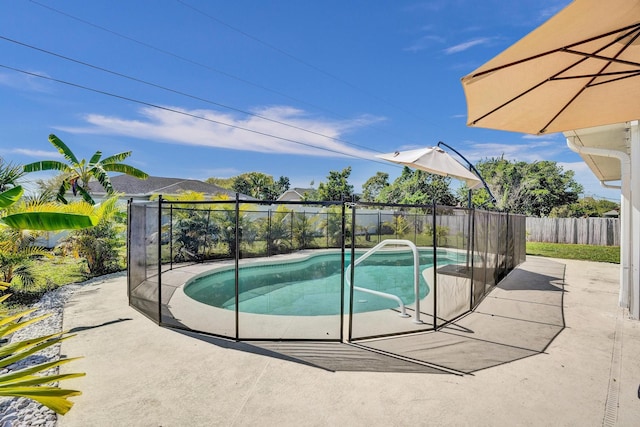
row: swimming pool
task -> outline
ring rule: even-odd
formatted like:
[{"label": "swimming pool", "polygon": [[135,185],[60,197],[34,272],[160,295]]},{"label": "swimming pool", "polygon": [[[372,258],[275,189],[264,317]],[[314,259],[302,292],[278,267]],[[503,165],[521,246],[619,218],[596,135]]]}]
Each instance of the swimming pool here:
[{"label": "swimming pool", "polygon": [[[340,313],[341,303],[341,255],[338,251],[310,255],[302,259],[241,266],[238,271],[239,293],[239,310],[246,313],[301,316],[335,315]],[[413,280],[413,260],[411,252],[394,250],[375,253],[355,268],[354,285],[399,296],[406,305],[412,304],[415,299]],[[204,304],[230,310],[236,310],[235,289],[235,267],[227,267],[196,278],[186,283],[183,289],[186,295]],[[354,313],[396,308],[398,304],[388,299],[355,290],[354,295]],[[433,250],[420,250],[420,271],[433,266]],[[445,251],[438,250],[438,266],[454,262]],[[420,274],[420,298],[424,298],[430,290]],[[349,306],[349,292],[345,282],[345,313]],[[345,254],[345,269],[349,264],[349,254]]]}]

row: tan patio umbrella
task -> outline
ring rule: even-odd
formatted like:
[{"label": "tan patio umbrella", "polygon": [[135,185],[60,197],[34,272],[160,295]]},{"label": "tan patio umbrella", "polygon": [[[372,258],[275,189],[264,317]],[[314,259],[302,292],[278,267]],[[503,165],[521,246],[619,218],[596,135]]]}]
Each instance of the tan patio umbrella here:
[{"label": "tan patio umbrella", "polygon": [[470,189],[474,189],[482,187],[482,182],[480,178],[466,168],[460,163],[439,147],[430,147],[426,148],[376,155],[376,157],[389,161],[442,176],[452,177],[464,181]]},{"label": "tan patio umbrella", "polygon": [[551,133],[640,119],[640,0],[574,0],[571,4],[512,46],[461,80],[467,100],[469,126],[506,130],[534,134]]}]

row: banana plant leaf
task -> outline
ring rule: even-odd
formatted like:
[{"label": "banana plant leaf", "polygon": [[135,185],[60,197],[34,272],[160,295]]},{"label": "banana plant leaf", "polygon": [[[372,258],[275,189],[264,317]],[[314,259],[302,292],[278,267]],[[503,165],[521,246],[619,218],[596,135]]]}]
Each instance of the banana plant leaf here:
[{"label": "banana plant leaf", "polygon": [[13,228],[25,230],[35,230],[52,231],[78,229],[96,226],[100,220],[97,216],[68,213],[50,212],[23,212],[5,216],[1,221]]},{"label": "banana plant leaf", "polygon": [[[80,358],[72,358],[70,359],[60,359],[55,361],[38,364],[19,370],[10,372],[0,375],[0,390],[4,387],[11,385],[16,385],[23,381],[30,382],[36,378],[33,374],[47,370],[70,362]],[[41,376],[42,382],[43,385],[54,381],[47,381],[48,376]],[[83,376],[83,373],[73,375]]]},{"label": "banana plant leaf", "polygon": [[21,341],[0,347],[0,367],[6,367],[16,362],[25,358],[30,355],[63,341],[76,335],[62,336],[62,332],[57,334],[50,335],[29,340]]},{"label": "banana plant leaf", "polygon": [[67,398],[83,394],[79,391],[75,390],[62,389],[55,387],[34,386],[36,387],[9,387],[5,389],[0,388],[0,396],[25,397],[36,401],[46,406],[57,413],[63,415],[67,413],[74,404]]},{"label": "banana plant leaf", "polygon": [[17,186],[10,189],[0,193],[0,209],[4,209],[12,205],[18,201],[22,196],[24,192],[23,188],[21,186]]}]

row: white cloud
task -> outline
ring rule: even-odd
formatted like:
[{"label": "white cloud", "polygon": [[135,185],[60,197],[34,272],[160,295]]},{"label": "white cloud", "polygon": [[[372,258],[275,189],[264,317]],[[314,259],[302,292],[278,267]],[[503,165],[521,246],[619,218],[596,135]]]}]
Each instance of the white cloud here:
[{"label": "white cloud", "polygon": [[428,35],[419,38],[418,40],[414,41],[412,45],[403,49],[404,51],[413,52],[417,52],[426,49],[434,43],[441,44],[445,42],[444,38],[437,36],[432,35]]},{"label": "white cloud", "polygon": [[10,150],[11,153],[18,154],[30,157],[41,158],[62,158],[62,156],[58,151],[37,150],[18,148]]},{"label": "white cloud", "polygon": [[301,110],[285,106],[258,107],[254,112],[261,117],[253,116],[243,117],[212,110],[188,110],[175,107],[168,107],[164,110],[156,108],[146,107],[139,110],[139,118],[135,119],[95,114],[88,114],[84,118],[88,125],[81,127],[57,127],[71,133],[120,135],[165,143],[223,148],[234,150],[270,153],[292,154],[312,156],[337,157],[352,156],[372,158],[375,153],[354,147],[339,141],[344,134],[383,120],[379,117],[363,116],[348,120],[331,120],[314,117]]},{"label": "white cloud", "polygon": [[445,54],[452,54],[461,52],[469,49],[475,46],[489,43],[492,39],[484,37],[485,38],[479,38],[455,45],[445,49]]},{"label": "white cloud", "polygon": [[47,93],[52,92],[51,83],[35,75],[40,75],[46,77],[48,73],[42,72],[31,71],[34,75],[25,74],[20,72],[8,73],[0,73],[0,85],[5,86],[22,91],[28,91],[43,92]]}]

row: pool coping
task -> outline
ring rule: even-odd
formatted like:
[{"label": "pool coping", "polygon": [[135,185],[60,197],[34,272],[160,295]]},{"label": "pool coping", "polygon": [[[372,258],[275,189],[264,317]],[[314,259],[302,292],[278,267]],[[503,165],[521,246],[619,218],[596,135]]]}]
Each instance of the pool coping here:
[{"label": "pool coping", "polygon": [[[237,319],[235,311],[211,306],[189,297],[183,290],[186,285],[196,279],[216,271],[235,268],[234,261],[219,261],[210,263],[184,265],[162,273],[162,285],[174,288],[171,296],[165,304],[166,308],[174,319],[163,314],[163,324],[234,339],[249,340],[261,339],[274,340],[298,339],[319,340],[343,340],[346,336],[356,340],[379,336],[419,332],[433,330],[445,322],[441,319],[451,319],[470,310],[470,299],[465,302],[469,306],[465,311],[464,304],[460,304],[460,296],[469,294],[470,279],[465,277],[439,274],[437,279],[438,287],[449,295],[457,295],[457,304],[454,308],[442,298],[438,298],[438,307],[434,308],[433,297],[434,293],[430,292],[420,300],[420,322],[415,322],[415,303],[405,305],[412,319],[400,317],[398,310],[388,309],[354,314],[351,323],[351,333],[349,333],[349,314],[339,315],[298,316],[239,312]],[[275,255],[267,258],[248,258],[239,260],[239,266],[296,262],[311,258],[312,256],[339,252],[339,249],[301,250],[295,253]],[[425,281],[432,290],[433,267],[429,267],[421,272]],[[447,253],[464,252],[464,250],[448,248],[436,248]],[[433,325],[433,310],[436,309],[440,320],[438,325]],[[381,251],[391,252],[406,251],[406,248],[386,248]],[[466,290],[460,293],[461,283]],[[428,246],[419,249],[434,249]],[[238,324],[236,331],[236,319]]]}]

